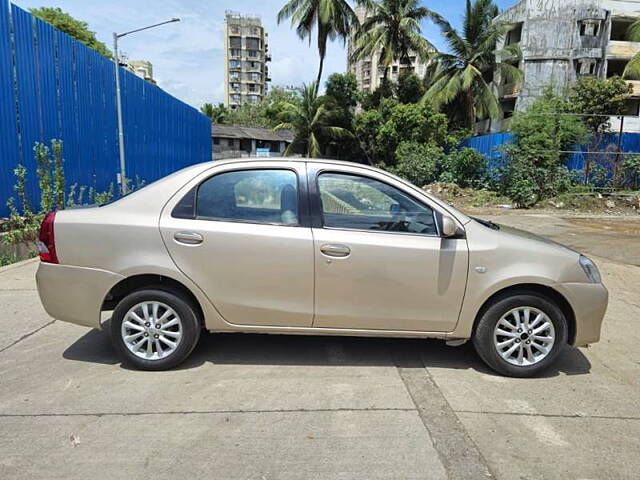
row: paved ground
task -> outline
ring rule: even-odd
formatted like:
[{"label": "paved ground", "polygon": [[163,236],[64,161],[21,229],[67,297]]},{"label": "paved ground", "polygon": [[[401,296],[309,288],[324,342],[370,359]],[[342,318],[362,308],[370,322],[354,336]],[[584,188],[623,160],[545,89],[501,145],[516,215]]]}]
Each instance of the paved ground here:
[{"label": "paved ground", "polygon": [[556,367],[538,379],[508,379],[489,373],[469,346],[451,348],[438,341],[289,337],[246,335],[206,335],[188,363],[176,371],[155,373],[131,371],[120,365],[105,333],[49,320],[38,301],[33,278],[35,262],[0,269],[0,460],[0,479],[27,478],[108,478],[313,479],[484,479],[606,479],[637,478],[640,467],[640,294],[639,235],[626,222],[567,220],[545,216],[507,215],[499,221],[523,227],[583,249],[597,259],[612,295],[602,342],[587,350],[566,349]]}]

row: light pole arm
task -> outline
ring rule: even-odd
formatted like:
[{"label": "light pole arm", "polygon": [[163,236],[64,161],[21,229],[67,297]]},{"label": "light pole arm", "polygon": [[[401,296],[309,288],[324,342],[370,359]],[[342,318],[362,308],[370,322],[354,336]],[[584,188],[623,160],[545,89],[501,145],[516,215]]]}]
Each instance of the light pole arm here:
[{"label": "light pole arm", "polygon": [[149,26],[136,29],[126,32],[120,34],[116,34],[118,38],[120,38],[128,35],[134,33],[146,30],[153,28],[170,23],[177,22],[181,21],[180,20],[179,18],[173,18],[173,19],[152,25]]}]

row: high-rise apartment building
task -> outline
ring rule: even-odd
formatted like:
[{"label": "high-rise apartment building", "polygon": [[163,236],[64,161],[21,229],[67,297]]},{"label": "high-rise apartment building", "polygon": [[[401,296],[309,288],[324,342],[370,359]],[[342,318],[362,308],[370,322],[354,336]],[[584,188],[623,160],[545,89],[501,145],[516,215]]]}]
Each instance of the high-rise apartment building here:
[{"label": "high-rise apartment building", "polygon": [[[355,47],[351,37],[348,43],[348,72],[355,74],[359,89],[374,91],[379,87],[384,75],[384,67],[379,64],[379,54],[375,54],[354,62],[351,61],[351,56]],[[406,73],[414,73],[421,78],[425,76],[427,69],[427,64],[423,62],[414,54],[410,54],[409,61],[405,59],[391,64],[387,73],[387,78],[392,81],[397,81],[400,75]],[[356,15],[361,23],[367,18],[367,12],[365,7],[359,6],[355,8]]]},{"label": "high-rise apartment building", "polygon": [[[500,122],[492,122],[492,130],[508,129],[509,119],[515,111],[525,110],[548,86],[552,86],[559,92],[572,85],[581,77],[609,78],[616,75],[621,76],[627,64],[640,50],[640,44],[629,40],[627,33],[629,26],[640,18],[640,0],[521,0],[499,16],[496,20],[511,23],[514,27],[497,47],[499,52],[509,45],[518,45],[522,53],[521,58],[502,58],[520,69],[523,73],[523,80],[514,84],[500,77],[500,72],[496,71],[497,92],[502,107],[504,119]],[[626,130],[631,128],[640,130],[640,81],[631,81],[635,91],[626,99],[627,117],[624,125]],[[612,128],[618,128],[619,119],[615,116],[612,120]]]},{"label": "high-rise apartment building", "polygon": [[232,109],[236,108],[246,102],[258,103],[267,93],[269,79],[268,63],[271,59],[268,50],[268,36],[259,17],[227,11],[225,15],[224,37],[225,61],[225,84],[225,105]]}]

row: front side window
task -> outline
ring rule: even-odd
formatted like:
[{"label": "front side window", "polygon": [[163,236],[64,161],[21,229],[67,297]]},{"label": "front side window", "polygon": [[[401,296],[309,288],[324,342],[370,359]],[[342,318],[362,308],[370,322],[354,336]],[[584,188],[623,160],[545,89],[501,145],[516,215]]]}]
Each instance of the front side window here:
[{"label": "front side window", "polygon": [[318,185],[321,199],[324,227],[389,232],[396,232],[431,235],[437,235],[437,229],[432,209],[419,203],[401,191],[387,184],[371,178],[339,173],[323,173],[318,178]]},{"label": "front side window", "polygon": [[196,216],[202,218],[259,223],[290,225],[298,225],[298,200],[297,175],[291,170],[245,170],[223,173],[212,177],[203,182],[198,189],[196,204]]}]

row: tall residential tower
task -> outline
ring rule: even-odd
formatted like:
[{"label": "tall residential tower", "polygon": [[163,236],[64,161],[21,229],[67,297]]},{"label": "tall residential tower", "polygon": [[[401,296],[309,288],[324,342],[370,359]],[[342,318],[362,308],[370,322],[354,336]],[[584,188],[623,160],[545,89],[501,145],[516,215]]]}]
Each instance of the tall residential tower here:
[{"label": "tall residential tower", "polygon": [[224,37],[225,61],[225,105],[233,110],[245,102],[257,103],[267,94],[269,78],[268,69],[268,63],[271,59],[268,50],[268,35],[262,25],[260,17],[242,14],[226,10],[225,16]]}]

